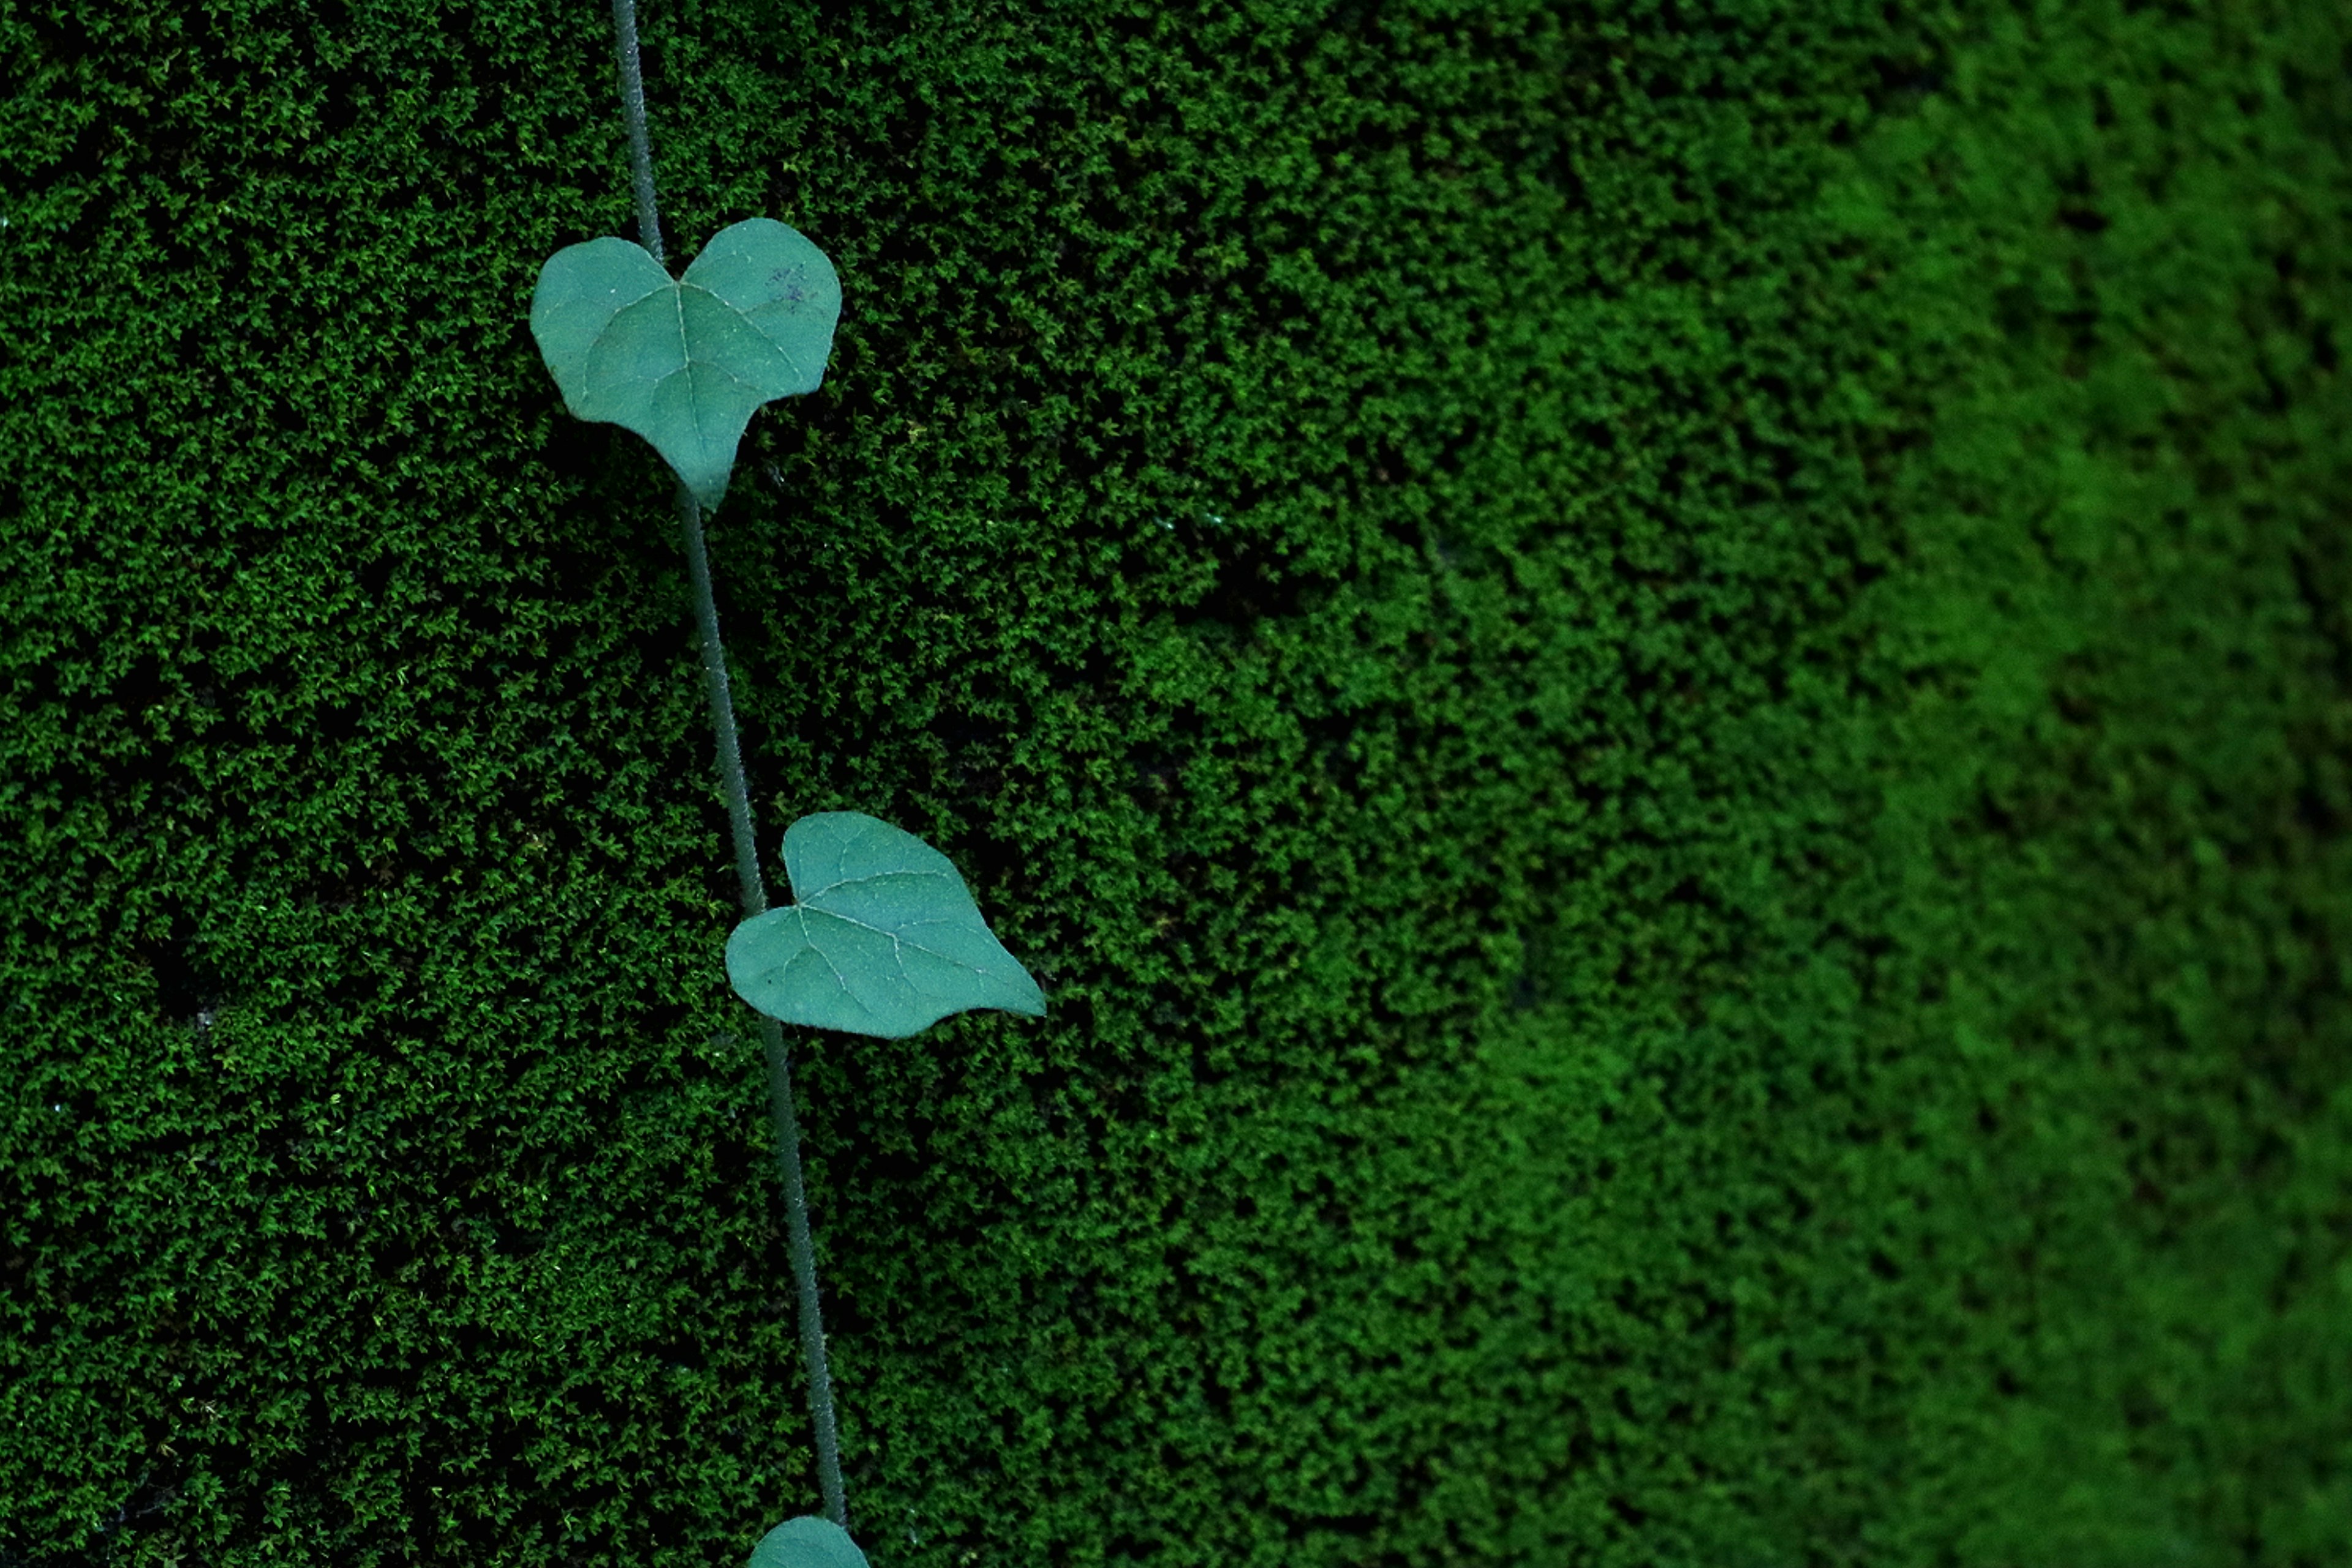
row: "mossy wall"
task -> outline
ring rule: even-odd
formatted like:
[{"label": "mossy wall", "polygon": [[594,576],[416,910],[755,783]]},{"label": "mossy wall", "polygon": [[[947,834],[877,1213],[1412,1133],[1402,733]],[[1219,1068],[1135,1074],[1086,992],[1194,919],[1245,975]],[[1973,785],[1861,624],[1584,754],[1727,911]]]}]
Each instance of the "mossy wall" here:
[{"label": "mossy wall", "polygon": [[[674,265],[740,216],[790,221],[835,259],[846,305],[824,389],[757,415],[710,538],[764,849],[803,811],[864,809],[939,844],[1049,994],[1045,1022],[968,1014],[912,1040],[793,1039],[854,1531],[876,1564],[2281,1566],[2352,1561],[2352,18],[2317,0],[1598,3],[837,5],[645,0],[653,151]],[[658,1565],[727,1563],[817,1499],[756,1038],[719,963],[734,902],[666,469],[641,440],[567,416],[525,326],[540,262],[632,224],[608,12],[599,5],[0,4],[0,1563]]]}]

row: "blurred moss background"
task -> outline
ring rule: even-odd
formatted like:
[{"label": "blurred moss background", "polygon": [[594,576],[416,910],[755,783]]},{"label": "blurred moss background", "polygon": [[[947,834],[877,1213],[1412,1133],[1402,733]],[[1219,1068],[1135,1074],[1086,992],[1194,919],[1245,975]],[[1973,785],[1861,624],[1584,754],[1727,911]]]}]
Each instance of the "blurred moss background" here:
[{"label": "blurred moss background", "polygon": [[[942,847],[1052,1001],[1045,1023],[972,1014],[908,1041],[793,1041],[855,1532],[875,1563],[2124,1568],[2352,1562],[2352,910],[2351,500],[2352,16],[2323,0],[1039,5],[645,0],[656,172],[674,265],[741,216],[790,221],[835,259],[846,304],[825,386],[756,416],[711,542],[764,847],[802,811],[865,809]],[[600,5],[0,0],[0,1564],[727,1564],[816,1496],[756,1042],[719,963],[734,906],[666,468],[635,437],[569,418],[526,331],[538,266],[563,244],[633,230],[608,10]]]}]

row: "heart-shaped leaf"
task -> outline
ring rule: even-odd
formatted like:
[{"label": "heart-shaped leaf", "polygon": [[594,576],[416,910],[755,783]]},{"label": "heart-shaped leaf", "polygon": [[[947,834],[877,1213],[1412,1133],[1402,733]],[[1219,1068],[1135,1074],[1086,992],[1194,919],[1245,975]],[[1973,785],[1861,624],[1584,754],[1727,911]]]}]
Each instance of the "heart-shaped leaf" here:
[{"label": "heart-shaped leaf", "polygon": [[749,1568],[869,1568],[868,1561],[845,1531],[827,1519],[813,1515],[795,1518],[772,1528],[755,1547],[749,1561]]},{"label": "heart-shaped leaf", "polygon": [[801,816],[783,836],[783,858],[796,902],[740,922],[726,946],[727,969],[735,991],[751,1005],[784,1022],[888,1038],[909,1037],[950,1013],[992,1007],[1043,1017],[1045,1001],[1035,983],[991,932],[951,861],[917,837],[860,812],[829,812]]},{"label": "heart-shaped leaf", "polygon": [[571,414],[583,420],[619,424],[650,441],[707,510],[716,507],[725,492],[742,431],[754,409],[777,397],[808,394],[821,384],[842,301],[837,274],[824,252],[796,230],[772,219],[751,217],[716,234],[677,282],[639,245],[613,236],[566,247],[544,263],[531,300],[530,329]]}]

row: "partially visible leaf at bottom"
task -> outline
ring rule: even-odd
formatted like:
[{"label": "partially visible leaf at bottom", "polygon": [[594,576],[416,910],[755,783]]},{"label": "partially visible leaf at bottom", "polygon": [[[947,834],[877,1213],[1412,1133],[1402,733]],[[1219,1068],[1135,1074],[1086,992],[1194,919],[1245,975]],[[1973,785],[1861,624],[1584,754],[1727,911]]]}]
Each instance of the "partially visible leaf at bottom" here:
[{"label": "partially visible leaf at bottom", "polygon": [[774,1527],[756,1545],[749,1561],[749,1568],[869,1568],[868,1561],[845,1531],[824,1517],[812,1515],[794,1518]]},{"label": "partially visible leaf at bottom", "polygon": [[797,902],[741,921],[729,940],[726,959],[730,984],[749,1005],[784,1022],[889,1038],[909,1037],[951,1013],[990,1007],[1044,1017],[1045,999],[1033,979],[992,935],[951,861],[919,838],[862,813],[833,812],[803,816],[788,829],[782,841],[786,872]]}]

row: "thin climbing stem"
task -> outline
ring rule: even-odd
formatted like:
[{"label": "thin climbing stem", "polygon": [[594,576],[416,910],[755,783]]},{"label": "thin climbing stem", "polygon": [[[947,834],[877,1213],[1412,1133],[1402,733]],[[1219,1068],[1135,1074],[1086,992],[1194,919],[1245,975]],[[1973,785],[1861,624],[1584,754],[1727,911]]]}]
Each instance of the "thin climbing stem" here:
[{"label": "thin climbing stem", "polygon": [[[786,1200],[790,1247],[798,1288],[801,1332],[808,1370],[820,1484],[827,1517],[845,1530],[847,1525],[836,1428],[823,1331],[812,1237],[799,1153],[799,1139],[787,1053],[781,1021],[761,1014],[761,1022],[769,1068],[770,1107]],[[719,770],[729,809],[744,919],[764,912],[768,903],[756,854],[745,780],[698,503],[682,482],[677,489],[683,537],[700,634],[698,640],[716,736]]]},{"label": "thin climbing stem", "polygon": [[[809,1394],[825,1517],[847,1529],[846,1510],[788,1058],[781,1021],[762,1015],[761,1022],[768,1065],[770,1110],[786,1203],[789,1243],[798,1289],[800,1330],[809,1376]],[[767,899],[759,862],[698,504],[682,481],[677,489],[682,543],[688,559],[701,658],[716,739],[718,768],[728,807],[743,915],[747,919],[766,911]],[[660,262],[662,254],[633,0],[614,0],[624,109],[628,126],[641,244]]]},{"label": "thin climbing stem", "polygon": [[634,0],[613,0],[624,111],[629,139],[634,194],[643,246],[658,263],[665,260],[656,200]]}]

